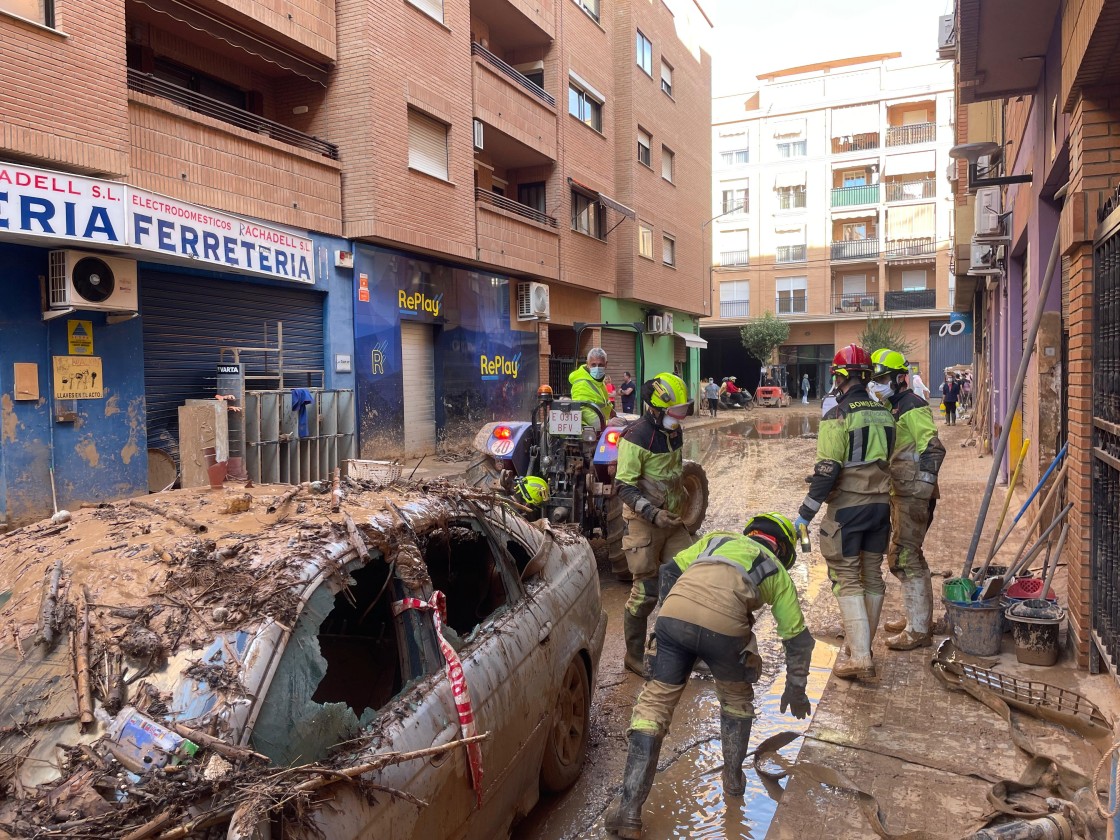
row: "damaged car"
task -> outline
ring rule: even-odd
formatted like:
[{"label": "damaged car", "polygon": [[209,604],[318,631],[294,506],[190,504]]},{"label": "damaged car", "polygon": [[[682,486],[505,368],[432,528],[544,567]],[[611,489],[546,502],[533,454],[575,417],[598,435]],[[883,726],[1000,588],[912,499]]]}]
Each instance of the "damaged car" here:
[{"label": "damaged car", "polygon": [[308,485],[251,487],[243,492],[174,491],[75,512],[70,522],[46,521],[0,537],[0,836],[85,838],[333,838],[502,838],[543,792],[565,790],[580,774],[590,733],[591,696],[606,629],[593,553],[580,535],[523,519],[497,499],[454,485],[366,485],[346,480],[328,495]]}]

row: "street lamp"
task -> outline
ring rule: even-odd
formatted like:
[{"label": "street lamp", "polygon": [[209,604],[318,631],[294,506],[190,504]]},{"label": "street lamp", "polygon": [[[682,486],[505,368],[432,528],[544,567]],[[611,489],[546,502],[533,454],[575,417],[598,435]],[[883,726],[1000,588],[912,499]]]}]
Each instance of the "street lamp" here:
[{"label": "street lamp", "polygon": [[[704,222],[701,226],[701,236],[702,260],[706,260],[707,264],[707,271],[709,282],[709,288],[705,304],[705,310],[706,314],[711,315],[710,308],[713,292],[712,284],[713,280],[713,268],[711,260],[711,251],[704,248],[706,238],[705,231],[711,223],[725,216],[746,208],[747,202],[743,201],[738,203],[731,208],[715,216]],[[703,273],[703,262],[702,264],[702,275]]]}]

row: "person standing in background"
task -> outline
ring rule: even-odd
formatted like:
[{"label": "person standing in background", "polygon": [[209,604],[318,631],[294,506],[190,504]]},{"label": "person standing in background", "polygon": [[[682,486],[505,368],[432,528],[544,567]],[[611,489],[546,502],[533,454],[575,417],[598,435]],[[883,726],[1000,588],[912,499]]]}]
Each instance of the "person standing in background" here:
[{"label": "person standing in background", "polygon": [[928,402],[930,391],[924,383],[920,375],[919,367],[915,365],[909,380],[911,390],[919,397]]},{"label": "person standing in background", "polygon": [[714,377],[710,377],[704,387],[704,395],[711,416],[716,418],[719,404],[720,386],[715,382]]},{"label": "person standing in background", "polygon": [[802,404],[808,404],[808,398],[810,385],[810,381],[807,373],[804,373],[801,382]]},{"label": "person standing in background", "polygon": [[636,385],[629,372],[625,372],[623,381],[619,388],[619,394],[621,398],[621,412],[627,414],[634,414],[634,401]]},{"label": "person standing in background", "polygon": [[941,386],[942,400],[945,410],[945,414],[947,425],[955,425],[957,404],[960,396],[960,385],[951,374],[946,374],[945,381]]}]

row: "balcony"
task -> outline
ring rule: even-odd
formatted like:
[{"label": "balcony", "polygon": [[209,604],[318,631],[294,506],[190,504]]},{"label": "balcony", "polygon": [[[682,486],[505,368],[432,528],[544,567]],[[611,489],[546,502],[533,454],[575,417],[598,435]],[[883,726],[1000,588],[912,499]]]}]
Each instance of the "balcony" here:
[{"label": "balcony", "polygon": [[284,143],[322,155],[333,160],[339,160],[338,147],[334,144],[256,115],[248,111],[227,104],[132,68],[126,71],[129,90],[169,100],[190,110],[260,135],[265,135]]},{"label": "balcony", "polygon": [[869,204],[877,204],[879,200],[879,184],[852,186],[831,189],[831,204],[832,208]]},{"label": "balcony", "polygon": [[725,251],[720,253],[720,265],[723,267],[744,267],[749,266],[749,250],[736,250],[734,251]]},{"label": "balcony", "polygon": [[879,304],[877,296],[872,293],[840,293],[832,295],[832,309],[833,313],[847,314],[870,313],[879,311]]},{"label": "balcony", "polygon": [[878,132],[832,138],[833,154],[840,154],[849,152],[866,151],[880,148],[880,136]]},{"label": "balcony", "polygon": [[[472,43],[474,86],[474,117],[495,128],[529,149],[538,152],[550,161],[555,161],[557,157],[556,101],[553,97],[521,73],[478,43]],[[483,138],[489,152],[491,145]]]},{"label": "balcony", "polygon": [[807,249],[805,244],[799,244],[797,245],[791,245],[777,246],[775,250],[775,262],[779,264],[805,262]]},{"label": "balcony", "polygon": [[877,237],[859,240],[840,241],[831,243],[831,257],[832,261],[851,260],[877,260],[880,252],[880,246]]},{"label": "balcony", "polygon": [[931,237],[923,237],[887,240],[885,254],[888,259],[925,258],[933,258],[936,254],[936,241]]},{"label": "balcony", "polygon": [[775,307],[777,315],[800,314],[805,314],[807,311],[807,296],[803,291],[799,294],[789,295],[780,295],[776,297]]},{"label": "balcony", "polygon": [[525,205],[482,189],[475,189],[478,260],[498,266],[551,279],[559,279],[559,243],[558,224],[555,218]]},{"label": "balcony", "polygon": [[936,309],[936,289],[923,289],[922,290],[888,291],[885,295],[885,310],[889,312],[898,311]]},{"label": "balcony", "polygon": [[923,199],[935,198],[936,186],[934,178],[927,178],[918,180],[899,182],[889,182],[885,184],[886,202],[890,203]]},{"label": "balcony", "polygon": [[720,301],[720,318],[730,318],[749,317],[750,313],[749,300],[743,300],[739,301]]},{"label": "balcony", "polygon": [[892,147],[934,142],[936,135],[936,124],[931,122],[900,126],[888,126],[886,145]]}]

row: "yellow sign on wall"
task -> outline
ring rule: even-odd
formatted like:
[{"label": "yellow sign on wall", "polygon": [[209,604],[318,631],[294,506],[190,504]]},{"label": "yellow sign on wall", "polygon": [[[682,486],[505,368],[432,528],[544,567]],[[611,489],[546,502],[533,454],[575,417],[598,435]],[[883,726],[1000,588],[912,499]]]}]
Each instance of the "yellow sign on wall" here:
[{"label": "yellow sign on wall", "polygon": [[72,355],[93,356],[93,334],[92,321],[86,320],[68,320],[68,353]]},{"label": "yellow sign on wall", "polygon": [[103,390],[102,361],[100,357],[53,356],[54,394],[55,399],[103,399]]}]

